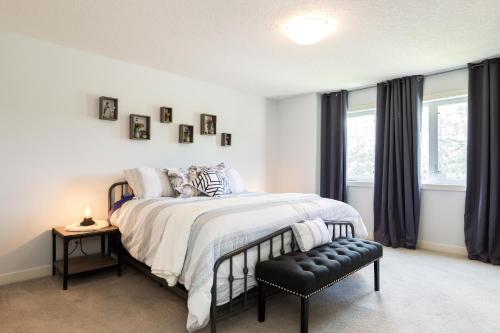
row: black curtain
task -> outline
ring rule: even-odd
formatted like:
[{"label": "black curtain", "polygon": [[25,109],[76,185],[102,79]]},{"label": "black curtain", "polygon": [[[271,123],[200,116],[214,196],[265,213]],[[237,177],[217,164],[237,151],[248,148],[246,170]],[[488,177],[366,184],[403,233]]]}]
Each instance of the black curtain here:
[{"label": "black curtain", "polygon": [[346,121],[348,98],[348,92],[344,90],[322,95],[321,137],[321,162],[320,195],[324,197],[346,202],[347,198],[346,173]]},{"label": "black curtain", "polygon": [[467,161],[467,184],[465,210],[465,240],[469,258],[500,265],[500,142],[500,57],[475,64],[469,64],[468,111],[468,138]]},{"label": "black curtain", "polygon": [[420,212],[419,146],[420,122],[422,108],[423,76],[410,76],[377,84],[376,136],[374,196],[374,236],[375,240],[387,246],[408,248],[415,249],[417,243]]}]

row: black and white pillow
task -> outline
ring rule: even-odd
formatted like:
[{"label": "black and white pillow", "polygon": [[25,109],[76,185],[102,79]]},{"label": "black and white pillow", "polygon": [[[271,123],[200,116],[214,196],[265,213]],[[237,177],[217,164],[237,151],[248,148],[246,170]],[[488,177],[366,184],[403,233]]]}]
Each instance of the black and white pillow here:
[{"label": "black and white pillow", "polygon": [[324,221],[320,218],[316,218],[311,220],[306,220],[305,222],[297,223],[293,223],[292,228],[293,232],[300,250],[304,252],[308,251],[315,247],[331,242],[330,234],[326,225]]},{"label": "black and white pillow", "polygon": [[210,197],[219,197],[226,193],[229,186],[228,181],[223,171],[212,169],[205,169],[200,172],[197,178],[192,181],[192,184],[196,189]]}]

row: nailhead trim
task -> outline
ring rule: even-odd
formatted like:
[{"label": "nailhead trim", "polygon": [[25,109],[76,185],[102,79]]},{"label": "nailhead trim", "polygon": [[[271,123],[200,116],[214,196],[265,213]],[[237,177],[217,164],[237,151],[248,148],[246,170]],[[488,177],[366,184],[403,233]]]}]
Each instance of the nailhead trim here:
[{"label": "nailhead trim", "polygon": [[336,283],[344,279],[349,276],[366,267],[378,260],[382,258],[382,256],[366,264],[347,274],[330,283],[315,291],[307,295],[303,295],[285,288],[283,287],[267,281],[260,278],[256,278],[257,281],[265,283],[274,287],[282,290],[292,294],[306,299],[313,295],[326,289],[330,287]]}]

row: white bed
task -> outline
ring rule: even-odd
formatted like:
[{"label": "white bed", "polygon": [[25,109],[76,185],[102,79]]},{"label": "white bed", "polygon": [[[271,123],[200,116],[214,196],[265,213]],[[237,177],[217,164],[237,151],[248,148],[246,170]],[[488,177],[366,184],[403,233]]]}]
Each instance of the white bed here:
[{"label": "white bed", "polygon": [[[184,198],[163,197],[152,199],[130,200],[112,215],[110,221],[120,229],[124,246],[133,257],[149,266],[153,274],[165,279],[171,287],[179,282],[183,284],[188,291],[188,311],[187,330],[192,331],[204,327],[209,320],[214,263],[220,256],[293,223],[306,219],[317,217],[325,219],[348,221],[353,222],[357,237],[367,237],[367,231],[358,212],[347,204],[334,200],[322,198],[314,194],[289,193],[285,194],[253,193],[247,193],[217,198],[202,197]],[[217,285],[217,305],[228,302],[228,266],[223,264],[219,270]],[[248,251],[249,287],[256,285],[253,278],[254,268],[257,257],[256,251]],[[233,298],[243,291],[242,275],[236,274],[233,289]],[[234,263],[234,272],[242,272],[243,258],[235,258]],[[262,260],[269,251],[269,247],[263,247],[261,253]],[[279,255],[280,248],[277,243],[273,248],[274,255]],[[288,248],[291,239],[285,239],[285,243]]]}]

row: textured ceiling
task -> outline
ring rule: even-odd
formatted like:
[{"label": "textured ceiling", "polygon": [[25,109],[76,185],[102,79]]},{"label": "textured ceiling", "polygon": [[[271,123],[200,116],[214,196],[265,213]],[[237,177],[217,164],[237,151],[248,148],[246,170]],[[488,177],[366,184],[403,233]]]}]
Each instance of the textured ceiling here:
[{"label": "textured ceiling", "polygon": [[[500,54],[500,0],[348,0],[339,1],[261,0],[111,0],[0,0],[0,31],[17,33],[67,46],[235,88],[260,95],[271,97],[362,86],[396,76],[437,71],[441,69],[463,65],[468,62],[490,56]],[[317,13],[333,18],[337,23],[336,31],[320,43],[310,46],[296,45],[281,33],[282,26],[288,18],[305,13]]]}]

